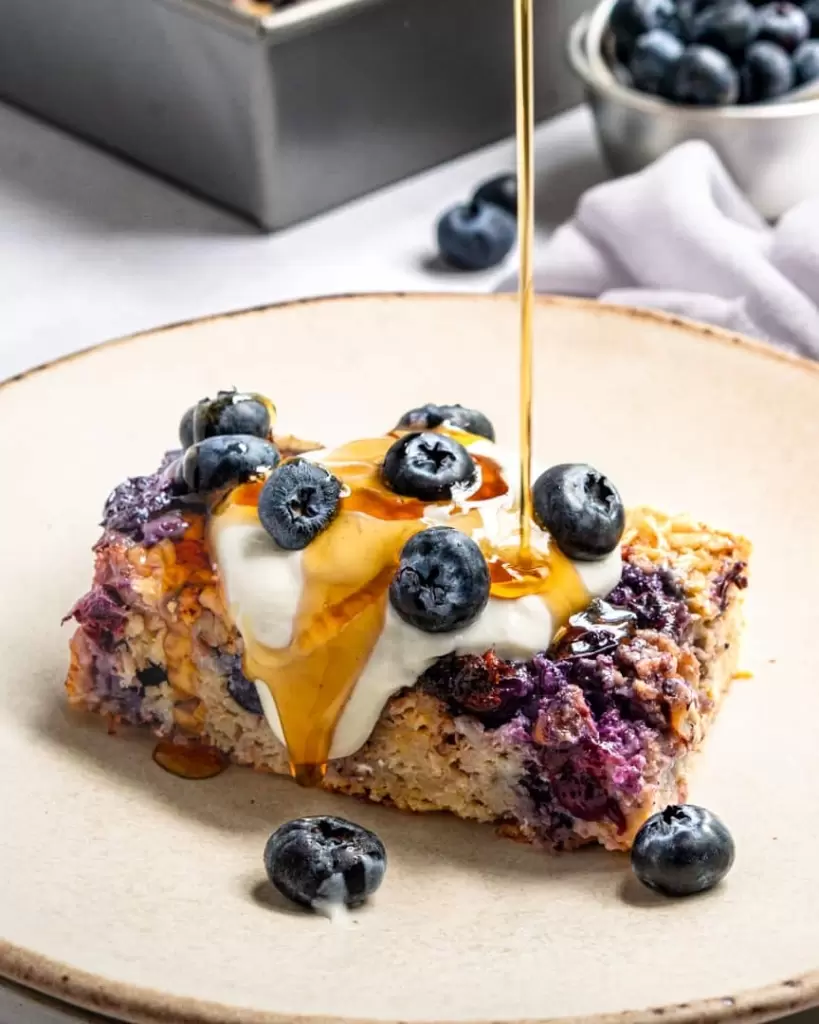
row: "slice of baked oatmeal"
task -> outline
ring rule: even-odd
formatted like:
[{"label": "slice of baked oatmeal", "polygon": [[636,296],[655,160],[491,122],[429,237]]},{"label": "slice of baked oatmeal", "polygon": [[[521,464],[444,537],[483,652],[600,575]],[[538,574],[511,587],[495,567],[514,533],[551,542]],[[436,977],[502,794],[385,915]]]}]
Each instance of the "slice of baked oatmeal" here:
[{"label": "slice of baked oatmeal", "polygon": [[[686,519],[639,508],[630,513],[622,544],[622,578],[604,601],[596,600],[558,633],[550,648],[525,661],[504,661],[493,652],[439,657],[413,684],[389,699],[368,741],[353,754],[330,762],[323,787],[417,812],[447,810],[463,818],[494,823],[503,834],[559,851],[596,841],[611,849],[628,849],[638,828],[655,811],[685,798],[688,757],[701,744],[736,670],[749,542]],[[204,749],[217,767],[221,758],[275,773],[288,773],[288,754],[266,721],[256,685],[243,672],[244,642],[229,611],[209,552],[206,508],[175,494],[172,452],[155,475],[128,479],[113,492],[105,507],[102,537],[95,547],[94,585],[70,613],[79,625],[71,641],[71,663],[66,684],[71,704],[105,715],[113,724],[145,725],[181,752]],[[315,447],[279,438],[283,457]]]}]

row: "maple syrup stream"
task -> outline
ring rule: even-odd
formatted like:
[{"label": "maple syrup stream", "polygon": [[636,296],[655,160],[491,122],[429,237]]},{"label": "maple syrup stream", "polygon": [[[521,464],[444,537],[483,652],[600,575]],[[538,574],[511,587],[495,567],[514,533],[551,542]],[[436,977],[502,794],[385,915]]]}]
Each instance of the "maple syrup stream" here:
[{"label": "maple syrup stream", "polygon": [[534,160],[533,145],[534,123],[533,48],[533,0],[515,0],[515,41],[516,87],[519,258],[520,376],[519,414],[520,418],[520,487],[519,502],[520,522],[519,557],[521,568],[526,568],[531,562],[531,524],[532,520],[531,465],[532,387],[534,286],[533,281],[534,203]]},{"label": "maple syrup stream", "polygon": [[[360,577],[341,586],[320,582],[322,566],[339,554],[325,549],[344,524],[320,538],[306,558],[308,584],[291,646],[285,651],[270,651],[246,637],[245,671],[249,678],[262,678],[273,693],[283,721],[292,775],[303,785],[319,785],[325,773],[334,727],[381,628],[386,605],[386,585],[402,543],[422,526],[419,503],[398,499],[372,483],[371,475],[376,462],[371,453],[349,447],[336,453],[333,468],[349,487],[348,512],[364,511],[380,520],[392,534],[373,551],[348,537],[349,546],[360,549]],[[570,562],[555,549],[547,564],[539,564],[532,551],[531,436],[532,425],[534,174],[533,0],[514,0],[515,37],[518,200],[518,225],[520,260],[519,301],[520,360],[519,375],[520,490],[518,495],[519,535],[516,548],[487,555],[495,596],[513,598],[529,593],[543,593],[558,621],[564,622],[584,605],[585,592]],[[212,755],[189,765],[177,764],[180,752],[167,746],[158,751],[157,761],[174,773],[202,779],[220,771],[219,757]],[[236,513],[241,505],[254,515],[258,488],[247,487],[234,494],[229,502]],[[492,492],[500,483],[486,464],[481,468]],[[468,514],[460,520],[467,533],[471,531]],[[351,600],[356,607],[354,615],[347,606]]]}]

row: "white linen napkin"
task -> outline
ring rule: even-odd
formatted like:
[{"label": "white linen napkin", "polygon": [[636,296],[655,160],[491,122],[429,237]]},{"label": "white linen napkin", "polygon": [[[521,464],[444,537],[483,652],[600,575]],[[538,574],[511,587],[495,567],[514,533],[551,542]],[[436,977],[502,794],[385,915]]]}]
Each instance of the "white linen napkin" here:
[{"label": "white linen napkin", "polygon": [[[708,144],[694,141],[682,144],[642,172],[594,187],[582,197],[573,219],[557,230],[535,256],[535,287],[540,292],[597,297],[606,302],[663,309],[761,338],[795,352],[819,358],[819,200],[808,200],[791,209],[773,228],[751,207]],[[500,285],[505,292],[517,288],[517,274]]]}]

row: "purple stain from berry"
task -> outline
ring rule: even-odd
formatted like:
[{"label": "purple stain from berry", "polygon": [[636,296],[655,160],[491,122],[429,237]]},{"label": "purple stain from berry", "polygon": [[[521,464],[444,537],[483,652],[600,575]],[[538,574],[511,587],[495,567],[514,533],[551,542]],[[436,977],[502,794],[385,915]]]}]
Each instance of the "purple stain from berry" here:
[{"label": "purple stain from berry", "polygon": [[79,600],[63,620],[74,618],[97,650],[111,653],[122,637],[128,610],[119,594],[113,587],[95,584],[91,591]]},{"label": "purple stain from berry", "polygon": [[263,715],[263,708],[256,685],[244,673],[240,656],[235,656],[231,660],[228,670],[227,690],[231,698],[244,710],[251,714],[259,716]]},{"label": "purple stain from berry", "polygon": [[[528,752],[529,768],[522,784],[540,828],[558,848],[576,820],[608,819],[618,828],[625,826],[624,802],[641,793],[647,748],[674,744],[670,723],[675,711],[699,699],[693,687],[673,672],[676,643],[690,639],[691,618],[682,589],[668,572],[625,564],[622,581],[601,608],[591,608],[575,619],[577,633],[566,632],[553,649],[526,663],[502,660],[492,650],[483,655],[448,655],[434,663],[419,680],[419,688],[444,701],[453,717],[467,716],[495,734],[501,747],[508,742]],[[620,632],[619,642],[613,646],[611,635],[597,636],[611,628]],[[635,626],[647,632],[634,635]]]},{"label": "purple stain from berry", "polygon": [[483,655],[464,655],[448,654],[437,661],[419,678],[418,687],[445,702],[453,715],[468,714],[476,718],[488,729],[498,728],[523,713],[534,714],[537,702],[536,693],[537,681],[525,664],[501,660],[492,650]]},{"label": "purple stain from berry", "polygon": [[620,582],[608,597],[608,603],[635,613],[637,628],[647,630],[654,630],[681,642],[687,639],[691,626],[691,617],[682,589],[673,574],[663,568],[649,572],[625,561]]},{"label": "purple stain from berry", "polygon": [[[187,528],[187,523],[182,514],[182,504],[174,489],[173,478],[170,468],[172,460],[179,453],[169,453],[162,467],[152,475],[132,477],[117,486],[107,499],[103,511],[102,525],[104,529],[119,532],[138,542],[150,546],[163,539],[180,540]],[[159,525],[151,527],[153,521],[159,521]]]}]

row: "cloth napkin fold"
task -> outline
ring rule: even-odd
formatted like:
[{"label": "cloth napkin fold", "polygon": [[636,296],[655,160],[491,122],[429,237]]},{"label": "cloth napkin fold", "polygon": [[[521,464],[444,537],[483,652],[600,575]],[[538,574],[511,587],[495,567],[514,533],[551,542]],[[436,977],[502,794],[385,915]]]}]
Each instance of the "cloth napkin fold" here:
[{"label": "cloth napkin fold", "polygon": [[[808,200],[792,208],[773,228],[755,211],[733,181],[710,145],[694,140],[679,146],[640,173],[594,187],[582,197],[573,219],[556,231],[535,256],[535,286],[538,291],[599,298],[607,302],[662,309],[761,338],[792,351],[819,359],[819,200]],[[517,287],[517,274],[500,285],[506,292]]]}]

